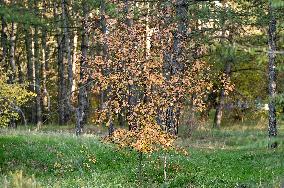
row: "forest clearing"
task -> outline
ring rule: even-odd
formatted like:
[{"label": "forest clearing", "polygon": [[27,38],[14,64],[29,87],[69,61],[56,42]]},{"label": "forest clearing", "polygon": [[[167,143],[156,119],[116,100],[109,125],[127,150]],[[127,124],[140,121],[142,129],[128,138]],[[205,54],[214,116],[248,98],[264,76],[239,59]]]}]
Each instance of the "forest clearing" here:
[{"label": "forest clearing", "polygon": [[262,187],[284,188],[284,7],[284,0],[81,0],[0,0],[0,187],[7,188],[70,187],[126,187],[217,187],[232,187],[239,188]]},{"label": "forest clearing", "polygon": [[[267,142],[266,131],[259,129],[249,130],[234,130],[196,131],[191,138],[176,141],[188,151],[188,156],[173,152],[167,153],[159,152],[143,156],[142,164],[143,168],[141,181],[137,180],[138,158],[138,153],[132,150],[120,150],[112,145],[100,141],[99,137],[91,135],[85,135],[79,138],[69,133],[62,133],[56,129],[57,133],[48,129],[41,132],[30,132],[26,130],[16,131],[12,130],[1,132],[0,144],[1,174],[1,187],[22,187],[13,184],[19,183],[26,187],[141,187],[257,187],[284,187],[284,160],[283,139],[279,139],[281,148],[274,150],[267,150],[266,146]],[[164,156],[168,157],[167,171],[167,182],[164,181]],[[20,176],[19,168],[24,173]]]}]

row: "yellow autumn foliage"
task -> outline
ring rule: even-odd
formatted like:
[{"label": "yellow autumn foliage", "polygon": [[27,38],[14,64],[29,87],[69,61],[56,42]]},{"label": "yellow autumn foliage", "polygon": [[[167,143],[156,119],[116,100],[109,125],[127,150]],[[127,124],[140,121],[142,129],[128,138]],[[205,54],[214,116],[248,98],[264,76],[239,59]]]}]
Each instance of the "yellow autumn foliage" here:
[{"label": "yellow autumn foliage", "polygon": [[26,103],[33,97],[35,96],[35,94],[31,92],[30,92],[26,89],[26,85],[16,83],[10,84],[6,83],[8,82],[8,78],[6,74],[4,74],[0,69],[0,127],[3,126],[7,126],[9,123],[11,119],[18,119],[19,117],[19,111],[21,106]]},{"label": "yellow autumn foliage", "polygon": [[159,125],[153,124],[151,125],[147,125],[138,129],[130,130],[130,131],[123,129],[117,129],[109,139],[116,144],[121,148],[131,147],[137,151],[144,153],[150,153],[154,151],[156,151],[160,149],[166,150],[173,149],[174,147],[174,142],[175,138],[174,136],[167,133],[161,129]]}]

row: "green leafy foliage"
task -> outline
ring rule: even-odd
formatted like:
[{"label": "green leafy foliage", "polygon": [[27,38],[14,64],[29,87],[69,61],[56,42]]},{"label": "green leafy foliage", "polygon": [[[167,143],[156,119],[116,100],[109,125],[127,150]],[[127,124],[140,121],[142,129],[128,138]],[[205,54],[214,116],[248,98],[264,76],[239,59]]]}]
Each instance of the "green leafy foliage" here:
[{"label": "green leafy foliage", "polygon": [[271,3],[272,7],[277,8],[279,8],[284,7],[284,1],[282,0],[271,0]]},{"label": "green leafy foliage", "polygon": [[14,5],[9,6],[5,5],[0,5],[0,16],[5,16],[5,21],[10,22],[15,22],[27,25],[33,25],[40,26],[44,27],[46,23],[45,21],[41,19],[32,12],[31,12],[28,10],[18,6]]}]

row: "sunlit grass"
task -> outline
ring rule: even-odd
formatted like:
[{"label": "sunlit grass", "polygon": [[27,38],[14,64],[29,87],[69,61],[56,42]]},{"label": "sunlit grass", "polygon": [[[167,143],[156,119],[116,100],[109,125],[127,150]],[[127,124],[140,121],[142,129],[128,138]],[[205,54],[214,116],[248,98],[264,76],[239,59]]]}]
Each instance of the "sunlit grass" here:
[{"label": "sunlit grass", "polygon": [[[178,144],[188,150],[190,156],[174,153],[156,153],[143,157],[143,178],[140,184],[137,180],[138,155],[135,151],[119,150],[114,146],[100,141],[100,137],[89,134],[77,137],[72,133],[56,132],[52,132],[52,126],[48,130],[42,131],[44,132],[23,130],[1,130],[0,143],[0,160],[1,174],[0,187],[2,187],[6,175],[6,180],[13,181],[10,174],[22,170],[24,177],[28,178],[34,176],[37,183],[44,187],[158,187],[162,186],[171,187],[279,187],[284,177],[284,148],[283,129],[280,127],[280,135],[278,139],[279,147],[275,150],[268,149],[266,131],[261,129],[257,131],[255,129],[237,130],[223,129],[225,130],[195,130],[190,138],[178,139]],[[163,169],[163,159],[166,154],[168,159],[167,170],[167,182],[164,182]]]}]

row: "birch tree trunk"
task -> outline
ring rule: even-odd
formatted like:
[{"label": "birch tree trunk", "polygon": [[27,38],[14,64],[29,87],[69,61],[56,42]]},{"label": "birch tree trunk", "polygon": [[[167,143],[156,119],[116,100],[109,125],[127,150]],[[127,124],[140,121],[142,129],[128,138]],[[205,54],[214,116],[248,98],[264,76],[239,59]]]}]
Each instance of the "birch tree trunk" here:
[{"label": "birch tree trunk", "polygon": [[[78,41],[78,37],[77,33],[76,34],[75,32],[71,38],[70,44],[72,49],[71,48],[72,62],[72,70],[73,74],[77,72],[76,71],[77,66],[76,68],[77,57]],[[76,79],[73,75],[73,81],[71,89],[72,94],[72,98],[74,98],[73,95],[74,97],[74,92],[76,89]]]},{"label": "birch tree trunk", "polygon": [[146,54],[146,59],[149,59],[150,55],[151,45],[151,38],[152,32],[150,28],[150,19],[149,21],[150,14],[149,16],[150,12],[150,5],[148,1],[146,4],[145,2],[145,6],[147,10],[146,21],[146,32],[145,30],[146,38],[146,52],[145,56]]},{"label": "birch tree trunk", "polygon": [[[73,29],[71,33],[70,31],[70,45],[71,55],[72,67],[73,79],[72,83],[71,88],[72,95],[71,100],[73,100],[75,99],[75,95],[74,91],[75,91],[77,86],[76,85],[76,71],[77,67],[76,65],[78,53],[78,32],[76,28],[74,31]],[[70,21],[71,19],[71,18],[75,18],[78,16],[79,16],[77,12],[72,9],[70,11]],[[77,0],[72,0],[67,2],[71,4],[71,5],[77,2],[75,1]],[[78,27],[80,26],[76,24],[76,20],[75,22],[74,20],[73,27]]]},{"label": "birch tree trunk", "polygon": [[[42,52],[41,50],[42,60],[41,68],[42,76],[42,88],[43,91],[42,96],[43,106],[42,106],[45,111],[45,114],[46,112],[48,117],[50,113],[50,97],[47,86],[48,73],[49,69],[49,48],[47,42],[47,30],[46,28],[42,28],[41,42]],[[45,0],[43,0],[43,5],[42,16],[43,18],[45,13],[46,13],[45,9],[47,8],[47,4],[46,4]],[[46,121],[47,121],[47,119],[43,120]]]},{"label": "birch tree trunk", "polygon": [[37,116],[36,121],[37,127],[39,130],[42,124],[42,114],[41,97],[41,75],[41,65],[39,57],[40,53],[39,52],[39,38],[38,29],[36,25],[35,29],[34,38],[34,54],[35,72],[35,83],[36,99],[36,114]]},{"label": "birch tree trunk", "polygon": [[10,43],[10,51],[9,55],[10,55],[9,59],[11,71],[11,74],[9,76],[9,81],[10,83],[14,83],[16,78],[16,70],[15,55],[15,51],[16,45],[15,47],[16,36],[17,24],[13,22],[12,22],[11,26]]},{"label": "birch tree trunk", "polygon": [[47,41],[47,33],[46,29],[43,29],[42,32],[41,40],[42,42],[42,61],[41,68],[42,72],[42,76],[43,94],[42,92],[43,98],[43,106],[45,109],[48,115],[50,112],[50,98],[49,93],[47,87],[47,80],[48,64],[49,56],[47,44],[46,39]]}]

